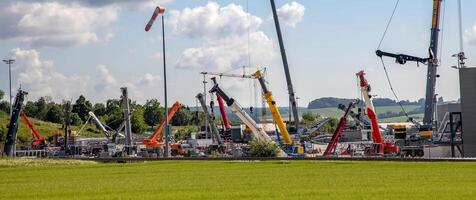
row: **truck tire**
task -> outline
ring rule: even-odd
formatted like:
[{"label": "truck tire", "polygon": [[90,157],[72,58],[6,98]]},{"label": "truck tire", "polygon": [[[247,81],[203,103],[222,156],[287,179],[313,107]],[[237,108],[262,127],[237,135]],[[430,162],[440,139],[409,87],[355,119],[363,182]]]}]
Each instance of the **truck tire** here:
[{"label": "truck tire", "polygon": [[424,155],[424,151],[422,150],[417,150],[416,155],[419,157],[423,157]]},{"label": "truck tire", "polygon": [[412,150],[411,153],[411,157],[416,157],[417,154],[415,150]]}]

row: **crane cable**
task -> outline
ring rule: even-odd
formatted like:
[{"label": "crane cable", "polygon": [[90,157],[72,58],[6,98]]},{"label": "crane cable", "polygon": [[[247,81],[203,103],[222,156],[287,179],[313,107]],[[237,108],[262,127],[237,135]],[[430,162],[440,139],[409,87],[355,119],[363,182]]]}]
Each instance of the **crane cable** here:
[{"label": "crane cable", "polygon": [[379,49],[384,40],[390,25],[396,12],[400,0],[397,0],[395,4],[394,8],[388,22],[384,31],[381,38],[379,43],[377,49]]},{"label": "crane cable", "polygon": [[443,5],[442,13],[441,28],[440,26],[441,35],[439,39],[440,39],[439,44],[439,60],[436,62],[441,63],[442,63],[442,54],[444,34],[445,33],[444,30],[445,19],[446,5],[446,1],[442,1]]},{"label": "crane cable", "polygon": [[394,89],[391,81],[388,74],[386,66],[383,60],[384,59],[380,57],[381,62],[384,70],[389,87],[393,94],[395,99],[401,108],[402,111],[409,121],[412,121],[408,114],[404,108]]},{"label": "crane cable", "polygon": [[[399,105],[402,111],[409,121],[411,121],[409,116],[399,99],[394,89],[385,64],[382,57],[380,57],[381,62],[385,73],[388,84],[393,95],[395,99]],[[377,48],[378,49],[380,48],[384,40],[388,30],[390,26],[394,16],[398,7],[399,3],[400,0],[396,0],[396,2],[393,10],[385,29],[383,33]]]}]

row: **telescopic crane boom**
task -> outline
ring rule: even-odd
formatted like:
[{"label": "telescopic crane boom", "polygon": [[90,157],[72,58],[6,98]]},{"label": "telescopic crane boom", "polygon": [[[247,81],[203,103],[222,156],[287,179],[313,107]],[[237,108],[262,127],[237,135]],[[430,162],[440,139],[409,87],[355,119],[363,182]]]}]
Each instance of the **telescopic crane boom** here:
[{"label": "telescopic crane boom", "polygon": [[202,93],[198,93],[196,97],[199,101],[204,112],[206,117],[208,118],[208,124],[211,130],[216,142],[220,145],[224,144],[223,143],[223,141],[220,136],[218,129],[213,121],[213,118],[208,110],[207,106]]},{"label": "telescopic crane boom", "polygon": [[44,137],[35,129],[33,125],[28,118],[24,112],[21,112],[21,116],[26,123],[29,128],[31,129],[33,137],[32,146],[35,147],[41,147],[46,145],[46,143]]},{"label": "telescopic crane boom", "polygon": [[88,113],[95,122],[99,127],[106,137],[109,139],[111,135],[110,133],[100,121],[95,114],[91,111]]},{"label": "telescopic crane boom", "polygon": [[218,84],[215,84],[213,88],[208,92],[212,93],[215,92],[222,97],[225,102],[226,102],[227,106],[229,106],[234,114],[238,116],[243,123],[250,128],[255,138],[259,140],[266,141],[272,141],[270,137],[268,136],[264,130],[260,128],[254,120],[245,112],[244,112],[242,107],[234,99],[229,97],[219,86]]},{"label": "telescopic crane boom", "polygon": [[324,152],[323,156],[328,156],[334,152],[340,138],[341,138],[344,128],[347,123],[347,119],[351,111],[351,109],[355,107],[355,103],[351,101],[345,111],[344,115],[340,118],[340,120],[334,132],[330,142],[326,148],[325,152]]},{"label": "telescopic crane boom", "polygon": [[385,52],[378,50],[376,52],[377,56],[381,57],[384,56],[395,58],[397,63],[405,65],[406,61],[411,61],[423,63],[428,63],[427,76],[426,90],[425,103],[425,111],[424,115],[423,124],[426,128],[431,129],[433,128],[435,97],[435,90],[437,74],[438,60],[438,46],[440,26],[441,5],[443,0],[433,0],[433,10],[431,32],[430,44],[429,49],[429,58],[421,58],[407,55],[403,54],[394,54]]},{"label": "telescopic crane boom", "polygon": [[[230,125],[228,117],[226,113],[226,111],[222,97],[217,93],[216,95],[219,106],[220,113],[223,121],[224,127],[225,130],[229,130],[231,129],[231,125]],[[217,84],[216,77],[213,77],[211,78],[214,84]]]},{"label": "telescopic crane boom", "polygon": [[[163,137],[162,132],[165,125],[165,120],[163,120],[163,122],[161,124],[152,135],[148,138],[144,140],[143,139],[143,144],[145,144],[148,148],[161,147],[164,145],[163,141]],[[170,121],[171,121],[176,112],[180,109],[181,105],[179,102],[175,102],[171,108],[169,110],[167,118],[169,122]]]},{"label": "telescopic crane boom", "polygon": [[274,0],[270,0],[276,31],[279,43],[281,55],[282,60],[285,74],[287,83],[289,97],[289,101],[291,105],[296,130],[299,130],[299,118],[296,101],[295,94],[293,87],[289,70],[288,62],[281,31],[279,20],[276,8],[275,2]]},{"label": "telescopic crane boom", "polygon": [[364,113],[369,117],[371,124],[371,138],[373,142],[373,147],[368,150],[367,154],[373,155],[394,154],[398,153],[399,147],[393,143],[385,141],[380,131],[380,128],[378,122],[377,116],[375,112],[374,106],[371,99],[373,97],[370,95],[371,87],[366,80],[364,71],[359,71],[356,75],[359,80],[359,84],[362,96],[364,101],[365,107]]},{"label": "telescopic crane boom", "polygon": [[28,93],[20,89],[17,94],[12,108],[12,112],[9,124],[8,129],[7,135],[4,147],[4,151],[7,156],[14,156],[15,152],[15,147],[17,135],[18,125],[18,120],[22,107],[25,97]]},{"label": "telescopic crane boom", "polygon": [[228,77],[241,78],[252,79],[255,78],[251,75],[241,74],[243,75],[235,74],[224,73],[210,72],[201,72],[202,75],[216,76],[223,77]]},{"label": "telescopic crane boom", "polygon": [[260,84],[264,94],[264,96],[272,114],[275,122],[277,125],[281,135],[283,139],[283,143],[288,145],[292,145],[294,143],[293,142],[284,122],[283,121],[282,117],[279,111],[271,91],[267,88],[266,83],[263,76],[262,75],[261,71],[258,70],[254,75],[258,80]]}]

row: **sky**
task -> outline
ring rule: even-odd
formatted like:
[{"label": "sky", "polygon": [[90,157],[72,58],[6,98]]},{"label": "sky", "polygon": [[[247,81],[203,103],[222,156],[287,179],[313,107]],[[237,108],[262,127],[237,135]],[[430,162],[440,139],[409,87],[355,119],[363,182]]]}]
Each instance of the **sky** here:
[{"label": "sky", "polygon": [[[75,100],[81,93],[94,102],[103,102],[111,98],[120,98],[120,87],[128,87],[131,99],[141,103],[153,98],[164,101],[161,27],[159,18],[149,32],[145,32],[144,28],[157,4],[165,7],[165,30],[168,96],[169,105],[176,101],[189,105],[196,105],[195,95],[204,91],[202,71],[241,74],[250,74],[257,70],[266,68],[266,77],[269,87],[279,105],[286,106],[288,102],[286,82],[269,1],[238,0],[234,1],[174,0],[106,0],[102,1],[86,0],[2,0],[0,6],[0,57],[17,59],[12,68],[12,81],[14,93],[20,86],[29,93],[27,100],[35,100],[42,96],[50,96],[54,101]],[[361,0],[357,1],[339,0],[276,0],[292,79],[299,106],[306,106],[312,100],[322,97],[359,98],[355,72],[365,70],[374,95],[393,99],[380,59],[374,54],[395,4],[396,0]],[[380,50],[426,57],[429,45],[432,5],[432,0],[401,0]],[[445,0],[441,34],[442,38],[441,62],[437,84],[437,94],[448,100],[459,99],[458,71],[450,67],[457,63],[451,56],[459,51],[459,38],[457,0]],[[395,64],[392,59],[385,59],[391,81],[399,98],[413,100],[424,97],[426,85],[426,66],[409,63],[403,66]],[[258,85],[250,79],[218,78],[219,83],[224,90],[244,106],[260,106]],[[476,66],[476,14],[468,9],[476,7],[476,1],[463,0],[463,42],[468,66]],[[0,69],[0,89],[8,92],[8,68],[4,63]]]}]

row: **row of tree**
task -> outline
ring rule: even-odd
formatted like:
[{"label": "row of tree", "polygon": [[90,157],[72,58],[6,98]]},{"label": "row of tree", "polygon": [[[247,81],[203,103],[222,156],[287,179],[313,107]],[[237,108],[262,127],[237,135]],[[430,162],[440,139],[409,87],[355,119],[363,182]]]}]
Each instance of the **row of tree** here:
[{"label": "row of tree", "polygon": [[[76,101],[72,102],[71,123],[77,126],[81,125],[88,120],[90,111],[94,112],[99,119],[108,126],[113,129],[118,129],[124,118],[124,110],[122,101],[119,99],[110,99],[103,103],[91,103],[85,96],[81,95]],[[130,106],[132,110],[131,121],[132,130],[134,133],[141,134],[147,131],[152,130],[164,119],[165,108],[160,103],[157,99],[146,100],[144,106],[132,100]],[[65,119],[65,102],[61,103],[57,103],[46,97],[41,97],[35,101],[29,101],[24,104],[23,111],[27,116],[41,120],[54,123],[63,123]],[[201,119],[203,114],[196,111],[191,111],[186,105],[175,114],[170,123],[175,126],[193,125],[197,125],[203,121]],[[4,100],[0,102],[0,110],[9,114],[10,104]],[[4,97],[4,92],[0,90],[0,100]]]}]

